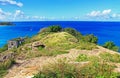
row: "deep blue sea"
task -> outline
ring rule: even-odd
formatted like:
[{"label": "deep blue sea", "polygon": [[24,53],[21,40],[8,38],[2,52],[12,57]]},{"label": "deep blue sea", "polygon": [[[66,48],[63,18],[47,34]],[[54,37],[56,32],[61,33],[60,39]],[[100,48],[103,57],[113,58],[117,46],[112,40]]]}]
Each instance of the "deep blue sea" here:
[{"label": "deep blue sea", "polygon": [[41,22],[12,22],[16,25],[14,26],[0,26],[0,47],[1,47],[5,44],[6,44],[8,40],[18,37],[31,36],[32,36],[38,33],[41,28],[46,27],[52,25],[60,25],[65,28],[66,27],[70,27],[74,28],[82,33],[83,35],[88,34],[93,34],[99,38],[99,42],[97,42],[101,45],[105,43],[107,41],[111,41],[115,42],[116,45],[120,46],[120,22],[84,22],[80,21],[82,22],[78,21],[80,22],[76,21],[43,21]]}]

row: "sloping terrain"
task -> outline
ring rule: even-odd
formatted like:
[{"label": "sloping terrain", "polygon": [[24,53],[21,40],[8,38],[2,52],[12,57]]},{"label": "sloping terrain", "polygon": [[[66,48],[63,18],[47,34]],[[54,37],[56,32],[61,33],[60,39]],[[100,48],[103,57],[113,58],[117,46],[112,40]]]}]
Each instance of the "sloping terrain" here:
[{"label": "sloping terrain", "polygon": [[[74,36],[66,32],[59,32],[53,33],[41,33],[34,36],[28,40],[26,41],[29,41],[17,48],[14,48],[5,52],[1,53],[2,61],[5,61],[10,58],[10,63],[8,63],[8,66],[6,65],[7,63],[3,63],[3,67],[6,66],[7,66],[9,68],[8,72],[4,78],[33,78],[31,77],[38,78],[47,78],[46,76],[56,75],[56,78],[64,78],[64,74],[65,76],[67,73],[67,78],[81,78],[81,76],[83,76],[82,78],[85,78],[86,74],[91,78],[92,75],[96,75],[98,72],[98,78],[103,77],[101,78],[105,78],[100,75],[104,75],[105,77],[110,77],[114,75],[115,77],[120,71],[120,54],[116,52],[112,51],[97,45],[93,43],[87,42],[81,39],[79,40]],[[67,71],[72,68],[65,69],[70,66],[71,65],[74,70]],[[63,65],[60,63],[63,63],[59,60],[64,60]],[[73,77],[75,75],[79,75],[77,77]],[[68,74],[72,75],[74,75],[69,77]],[[12,66],[12,61],[14,63]],[[68,67],[65,67],[64,69],[64,65]],[[67,60],[67,65],[66,63]],[[85,70],[87,71],[82,71]],[[97,77],[92,77],[95,78]],[[52,71],[52,75],[51,73]]]},{"label": "sloping terrain", "polygon": [[[73,49],[68,52],[70,53],[58,55],[55,57],[47,57],[43,56],[45,57],[40,57],[34,58],[27,60],[19,60],[18,59],[17,64],[13,65],[13,67],[9,69],[9,70],[8,74],[3,78],[31,78],[41,70],[42,70],[44,65],[48,63],[52,63],[58,60],[59,59],[63,58],[67,58],[67,59],[71,61],[69,62],[74,62],[75,64],[75,60],[79,55],[80,54],[87,54],[89,56],[95,56],[99,57],[100,52],[101,53],[105,53],[108,52],[112,54],[119,54],[115,52],[101,47],[99,46],[98,45],[99,49],[95,49],[90,51],[91,50],[79,50]],[[116,63],[116,65],[119,67],[115,69],[116,72],[120,72],[120,63]],[[85,61],[81,62],[81,64],[84,64],[82,65],[89,63],[87,62],[83,62]]]}]

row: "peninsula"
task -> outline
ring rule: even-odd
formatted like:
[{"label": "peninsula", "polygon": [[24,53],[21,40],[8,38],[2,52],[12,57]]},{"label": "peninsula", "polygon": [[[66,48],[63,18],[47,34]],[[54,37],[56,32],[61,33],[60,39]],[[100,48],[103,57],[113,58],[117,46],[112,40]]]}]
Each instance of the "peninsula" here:
[{"label": "peninsula", "polygon": [[14,25],[12,22],[0,22],[0,26],[1,26],[8,25],[6,26]]}]

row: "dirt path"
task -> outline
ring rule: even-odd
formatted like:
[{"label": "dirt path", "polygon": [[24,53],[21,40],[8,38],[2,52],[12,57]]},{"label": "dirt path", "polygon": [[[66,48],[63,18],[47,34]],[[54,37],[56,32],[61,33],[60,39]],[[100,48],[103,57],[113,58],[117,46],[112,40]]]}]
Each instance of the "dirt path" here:
[{"label": "dirt path", "polygon": [[[82,53],[82,54],[86,53],[85,54],[93,55],[97,55],[102,52],[109,51],[111,51],[106,49],[105,49],[101,47],[99,47],[99,49],[94,50],[90,51],[84,50],[73,50],[75,49],[71,50],[70,51],[68,54],[57,55],[59,56],[53,57],[39,57],[27,60],[17,60],[17,64],[16,64],[8,70],[8,74],[3,78],[32,78],[35,73],[36,75],[39,71],[40,70],[41,70],[43,65],[49,62],[52,62],[58,59],[66,57],[68,59],[72,61],[73,60],[80,54]],[[112,53],[114,53],[113,50]]]},{"label": "dirt path", "polygon": [[39,57],[27,60],[19,60],[15,61],[18,63],[16,64],[8,70],[8,74],[3,78],[29,78],[33,77],[33,75],[38,73],[39,71],[40,70],[41,70],[43,65],[49,62],[52,62],[58,59],[66,57],[67,58],[71,60],[78,56],[79,54],[76,52],[69,52],[71,53],[59,55],[55,57]]}]

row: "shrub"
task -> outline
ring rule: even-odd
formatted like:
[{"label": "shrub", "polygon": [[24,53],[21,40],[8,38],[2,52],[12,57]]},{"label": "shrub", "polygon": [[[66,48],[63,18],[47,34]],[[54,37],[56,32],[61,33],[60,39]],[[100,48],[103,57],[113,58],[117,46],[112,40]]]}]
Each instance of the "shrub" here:
[{"label": "shrub", "polygon": [[81,54],[77,57],[76,61],[80,62],[83,61],[88,61],[89,57],[88,59],[87,55],[83,54]]},{"label": "shrub", "polygon": [[63,31],[68,33],[74,36],[78,39],[80,39],[82,35],[81,33],[76,30],[72,28],[64,28]]},{"label": "shrub", "polygon": [[58,25],[52,25],[54,26],[49,26],[48,29],[50,32],[60,32],[62,29],[62,27]]},{"label": "shrub", "polygon": [[5,45],[1,48],[0,49],[0,53],[6,51],[8,49],[8,45],[7,44]]},{"label": "shrub", "polygon": [[110,41],[106,42],[103,46],[104,47],[114,51],[119,51],[119,47],[114,44],[114,42]]},{"label": "shrub", "polygon": [[103,53],[101,53],[100,56],[101,58],[108,62],[111,62],[120,63],[120,55],[118,54],[112,54],[105,52]]},{"label": "shrub", "polygon": [[43,33],[56,32],[60,32],[62,29],[62,27],[58,25],[52,25],[54,26],[50,26],[46,28],[42,28],[39,33]]},{"label": "shrub", "polygon": [[93,43],[97,44],[98,40],[98,38],[92,34],[84,36],[83,40],[87,42]]},{"label": "shrub", "polygon": [[42,28],[39,33],[43,33],[50,32],[50,29],[48,28]]}]

